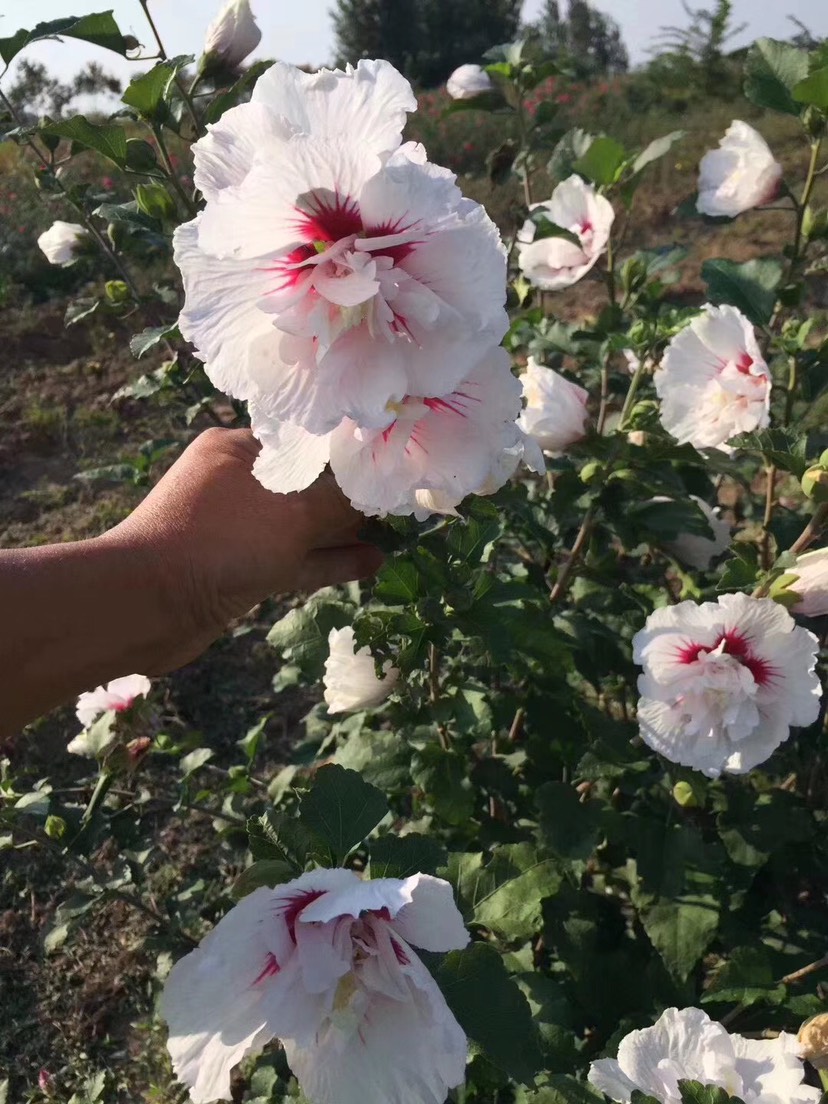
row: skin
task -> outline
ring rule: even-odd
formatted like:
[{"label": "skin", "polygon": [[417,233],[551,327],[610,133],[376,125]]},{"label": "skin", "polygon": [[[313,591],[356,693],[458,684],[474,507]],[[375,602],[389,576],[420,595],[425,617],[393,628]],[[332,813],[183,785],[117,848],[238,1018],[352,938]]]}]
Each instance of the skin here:
[{"label": "skin", "polygon": [[265,490],[250,473],[259,445],[248,430],[211,429],[197,437],[128,519],[100,537],[74,543],[0,551],[0,597],[5,635],[0,641],[0,735],[11,735],[29,721],[86,690],[132,672],[156,676],[172,671],[198,656],[229,624],[271,593],[307,591],[371,575],[383,561],[380,551],[356,538],[364,519],[350,505],[331,478],[324,476],[304,492],[281,496]]}]

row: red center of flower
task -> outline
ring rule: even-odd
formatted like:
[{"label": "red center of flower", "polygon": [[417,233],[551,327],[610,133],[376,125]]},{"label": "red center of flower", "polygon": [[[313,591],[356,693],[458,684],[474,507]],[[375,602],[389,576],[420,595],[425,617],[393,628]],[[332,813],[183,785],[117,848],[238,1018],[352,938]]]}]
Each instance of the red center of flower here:
[{"label": "red center of flower", "polygon": [[678,658],[680,663],[687,665],[697,662],[702,654],[706,654],[716,650],[723,644],[722,652],[735,658],[749,670],[757,685],[764,686],[775,676],[775,668],[766,660],[756,655],[745,636],[734,629],[721,634],[712,645],[690,643],[679,649]]},{"label": "red center of flower", "polygon": [[743,352],[736,363],[736,367],[739,372],[743,374],[749,375],[755,360],[746,352]]},{"label": "red center of flower", "polygon": [[280,903],[278,911],[283,917],[292,941],[296,944],[296,934],[295,929],[297,920],[300,913],[315,900],[322,896],[325,891],[321,890],[308,890]]}]

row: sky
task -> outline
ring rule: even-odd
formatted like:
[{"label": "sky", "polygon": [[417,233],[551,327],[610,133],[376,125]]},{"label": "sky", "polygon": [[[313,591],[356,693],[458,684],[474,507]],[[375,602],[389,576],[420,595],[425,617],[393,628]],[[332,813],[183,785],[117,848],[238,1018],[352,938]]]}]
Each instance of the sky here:
[{"label": "sky", "polygon": [[[292,63],[327,64],[333,55],[333,39],[328,11],[333,0],[250,0],[263,34],[262,42],[252,57],[277,57]],[[0,37],[8,37],[21,27],[32,28],[36,23],[72,14],[79,15],[112,7],[122,33],[132,33],[149,48],[153,41],[137,0],[0,0]],[[748,23],[748,29],[732,41],[733,48],[763,36],[787,38],[795,29],[786,16],[795,15],[818,37],[828,37],[828,3],[824,0],[784,0],[781,4],[751,0],[733,0],[734,23]],[[670,24],[684,26],[688,22],[679,0],[593,0],[594,6],[614,17],[619,23],[633,63],[644,61],[660,27]],[[150,7],[169,54],[199,53],[207,27],[221,4],[221,0],[151,0]],[[62,43],[49,42],[32,45],[25,54],[44,63],[60,77],[70,76],[93,58],[126,82],[140,68],[107,51],[67,40]],[[525,0],[524,19],[532,19],[541,9],[543,0]],[[691,0],[691,7],[712,6],[712,0]]]}]

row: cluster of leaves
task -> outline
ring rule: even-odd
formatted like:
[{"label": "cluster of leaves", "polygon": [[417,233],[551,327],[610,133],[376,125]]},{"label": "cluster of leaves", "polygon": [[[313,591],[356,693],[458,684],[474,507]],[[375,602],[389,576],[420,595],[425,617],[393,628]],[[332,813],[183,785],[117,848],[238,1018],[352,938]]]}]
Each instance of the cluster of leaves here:
[{"label": "cluster of leaves", "polygon": [[[826,216],[811,201],[828,108],[828,55],[765,40],[755,45],[746,62],[746,94],[756,105],[800,118],[811,165],[803,192],[789,195],[794,231],[787,257],[707,261],[702,273],[710,302],[737,305],[759,330],[777,384],[773,429],[744,437],[736,457],[676,445],[659,424],[649,368],[693,312],[669,298],[680,250],[626,252],[619,233],[603,273],[608,303],[595,317],[565,324],[514,274],[508,349],[574,376],[595,396],[595,428],[565,456],[550,461],[549,479],[517,479],[493,498],[472,500],[457,520],[386,522],[373,533],[390,552],[371,589],[326,590],[298,605],[270,631],[278,694],[320,684],[330,629],[353,623],[357,642],[402,671],[399,690],[382,711],[332,718],[321,704],[310,711],[293,763],[271,777],[257,777],[268,718],[243,735],[229,764],[166,718],[144,714],[112,742],[114,714],[101,720],[101,768],[72,793],[2,770],[3,848],[29,847],[30,840],[65,857],[73,888],[54,918],[45,951],[58,950],[92,908],[114,897],[141,909],[176,955],[237,899],[260,885],[280,884],[311,866],[343,864],[377,877],[429,872],[449,879],[474,939],[466,950],[427,958],[450,1006],[474,1044],[465,1099],[471,1104],[503,1093],[528,1104],[588,1104],[601,1098],[583,1079],[592,1058],[612,1053],[627,1030],[652,1023],[664,1007],[699,1005],[747,1030],[792,1029],[821,1007],[823,994],[807,964],[822,958],[828,935],[826,813],[828,774],[819,728],[796,734],[761,772],[715,782],[665,764],[641,745],[634,718],[636,675],[629,641],[655,607],[682,597],[713,598],[722,591],[773,587],[791,563],[786,554],[811,508],[796,483],[828,443],[821,418],[828,382],[828,345],[808,307],[808,275],[825,264]],[[148,398],[174,392],[195,418],[215,397],[173,328],[178,291],[157,278],[151,290],[130,274],[133,259],[151,272],[155,256],[168,256],[171,230],[199,206],[174,169],[169,143],[187,141],[246,95],[262,69],[255,66],[233,83],[204,84],[200,97],[181,78],[192,58],[162,59],[123,93],[123,115],[101,124],[79,116],[14,127],[13,137],[38,151],[42,189],[74,207],[96,232],[111,278],[92,308],[135,314],[145,326],[132,341],[136,357],[167,343],[170,360],[132,383],[131,394]],[[577,171],[628,213],[648,168],[682,137],[674,132],[637,151],[606,135],[561,130],[553,108],[528,114],[525,103],[553,72],[515,44],[490,55],[495,94],[457,106],[511,113],[516,125],[512,147],[492,151],[492,174],[519,173],[528,203],[541,157],[555,180]],[[232,883],[156,884],[158,788],[171,760],[180,765],[175,794],[159,803],[176,816],[211,815],[223,872],[243,866]],[[682,534],[711,535],[691,495],[711,499],[713,478],[732,490],[738,537],[724,565],[688,572],[670,548]],[[30,41],[60,32],[126,53],[132,46],[107,14],[48,24],[0,41],[6,64]],[[132,199],[112,205],[56,171],[85,150],[107,159],[136,184]],[[267,1057],[249,1083],[259,1104],[289,1095],[282,1059]],[[166,445],[155,440],[122,476],[144,484]],[[721,1093],[687,1081],[680,1090],[685,1104],[721,1104]],[[103,866],[99,849],[114,839],[118,859]],[[784,510],[773,492],[789,476]],[[632,351],[640,366],[631,377],[623,353]],[[545,220],[537,234],[569,234]]]}]

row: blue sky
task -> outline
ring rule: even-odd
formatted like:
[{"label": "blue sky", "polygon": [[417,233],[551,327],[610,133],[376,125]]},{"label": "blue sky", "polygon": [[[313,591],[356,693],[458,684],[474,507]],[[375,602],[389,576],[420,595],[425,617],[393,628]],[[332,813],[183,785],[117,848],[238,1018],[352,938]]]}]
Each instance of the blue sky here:
[{"label": "blue sky", "polygon": [[[326,64],[334,51],[328,10],[333,0],[250,0],[264,36],[255,56],[276,57],[295,63]],[[0,36],[12,35],[19,27],[32,27],[35,23],[71,14],[80,14],[112,7],[123,32],[131,32],[149,47],[152,41],[137,0],[3,0],[0,10]],[[761,36],[788,37],[794,29],[786,17],[790,13],[803,21],[816,36],[828,37],[828,3],[824,0],[783,0],[782,5],[754,0],[734,0],[734,22],[748,22],[748,28],[733,45]],[[597,0],[596,6],[612,15],[620,24],[634,63],[645,59],[658,28],[666,24],[686,25],[687,20],[679,0]],[[170,54],[199,53],[206,28],[220,5],[221,0],[151,0],[151,8]],[[95,57],[125,80],[135,73],[137,68],[109,53],[75,43],[40,43],[27,51],[64,77],[74,72],[89,58]],[[542,6],[542,0],[526,0],[524,16],[531,19]],[[713,0],[691,0],[693,6],[711,5]]]}]

